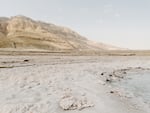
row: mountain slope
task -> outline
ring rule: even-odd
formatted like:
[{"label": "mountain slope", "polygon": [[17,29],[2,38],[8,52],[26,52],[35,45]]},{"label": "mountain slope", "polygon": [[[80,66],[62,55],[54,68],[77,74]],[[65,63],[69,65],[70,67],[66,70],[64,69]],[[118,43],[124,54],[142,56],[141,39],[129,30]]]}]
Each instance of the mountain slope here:
[{"label": "mountain slope", "polygon": [[45,23],[40,21],[35,21],[27,17],[23,16],[15,16],[10,18],[6,18],[4,17],[0,18],[0,48],[14,48],[33,49],[42,49],[54,51],[65,50],[70,50],[68,51],[75,50],[79,51],[90,50],[104,50],[119,49],[119,48],[107,45],[101,43],[97,43],[90,41],[84,37],[73,31],[67,28],[54,25],[54,24]]}]

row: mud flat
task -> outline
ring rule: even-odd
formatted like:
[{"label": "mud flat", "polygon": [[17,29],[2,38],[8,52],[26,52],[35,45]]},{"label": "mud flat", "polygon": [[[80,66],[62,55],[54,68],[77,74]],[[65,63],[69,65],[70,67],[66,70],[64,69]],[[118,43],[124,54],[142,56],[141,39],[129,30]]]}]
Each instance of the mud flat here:
[{"label": "mud flat", "polygon": [[0,113],[66,113],[129,113],[149,113],[150,109],[147,103],[142,102],[133,95],[127,94],[125,89],[124,93],[119,85],[115,85],[111,82],[117,83],[127,77],[128,73],[145,71],[149,71],[150,65],[150,56],[86,56],[43,56],[45,55],[40,56],[36,55],[37,56],[16,56],[18,55],[12,56],[4,55],[0,57]]}]

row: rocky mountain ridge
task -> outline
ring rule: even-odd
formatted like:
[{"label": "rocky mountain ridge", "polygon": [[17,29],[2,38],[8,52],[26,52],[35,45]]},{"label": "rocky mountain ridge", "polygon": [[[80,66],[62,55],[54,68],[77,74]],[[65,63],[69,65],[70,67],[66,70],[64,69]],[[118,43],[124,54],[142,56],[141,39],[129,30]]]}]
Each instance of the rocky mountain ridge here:
[{"label": "rocky mountain ridge", "polygon": [[33,49],[41,49],[53,51],[70,51],[74,50],[78,51],[91,50],[114,50],[121,49],[116,47],[101,43],[96,43],[89,40],[75,32],[68,28],[55,25],[54,24],[46,23],[40,21],[36,21],[30,18],[23,16],[22,16],[18,15],[20,16],[16,16],[9,18],[1,17],[0,20],[0,48],[6,48]]}]

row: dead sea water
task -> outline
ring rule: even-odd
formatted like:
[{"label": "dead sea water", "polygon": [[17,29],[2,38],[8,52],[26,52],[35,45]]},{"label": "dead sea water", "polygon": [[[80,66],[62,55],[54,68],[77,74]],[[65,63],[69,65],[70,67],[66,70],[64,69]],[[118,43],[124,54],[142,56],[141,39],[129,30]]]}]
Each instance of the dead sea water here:
[{"label": "dead sea water", "polygon": [[145,103],[148,104],[149,108],[150,106],[150,70],[149,72],[145,72],[146,71],[142,72],[136,72],[128,73],[128,74],[125,78],[120,81],[114,83],[112,84],[120,88],[121,89],[125,90],[125,91],[129,92],[134,95],[134,97],[141,100]]}]

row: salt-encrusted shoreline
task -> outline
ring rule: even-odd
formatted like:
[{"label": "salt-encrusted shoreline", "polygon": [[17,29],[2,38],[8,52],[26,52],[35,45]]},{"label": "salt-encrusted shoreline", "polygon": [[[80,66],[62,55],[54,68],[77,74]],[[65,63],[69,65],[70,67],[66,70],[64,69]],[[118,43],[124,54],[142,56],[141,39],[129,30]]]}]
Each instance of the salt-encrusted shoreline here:
[{"label": "salt-encrusted shoreline", "polygon": [[[148,113],[148,109],[144,105],[138,106],[134,103],[130,102],[130,98],[125,97],[117,95],[113,88],[113,86],[109,83],[112,79],[116,80],[121,79],[126,73],[130,69],[135,70],[149,69],[150,65],[150,57],[118,57],[80,56],[0,56],[0,113],[63,113],[65,112],[70,113],[131,113]],[[120,72],[122,76],[118,76]]]},{"label": "salt-encrusted shoreline", "polygon": [[[128,67],[126,68],[113,70],[112,72],[102,72],[101,75],[101,79],[103,79],[103,82],[101,82],[105,85],[109,85],[113,86],[112,91],[111,89],[110,93],[118,96],[122,98],[126,98],[130,100],[129,101],[137,105],[138,106],[144,106],[146,110],[147,108],[148,110],[150,109],[150,105],[148,100],[146,101],[141,98],[146,98],[144,97],[137,97],[136,93],[142,93],[142,94],[143,96],[145,92],[141,92],[141,88],[140,90],[142,84],[147,85],[149,84],[144,83],[143,79],[144,75],[150,73],[150,68],[136,67]],[[132,81],[132,85],[133,84],[134,84],[133,82],[139,82],[138,86],[129,86],[127,82],[128,81],[132,79],[137,79],[133,76],[141,75],[137,78],[141,81],[134,81],[136,80]],[[124,81],[124,86],[120,86],[122,81]],[[150,78],[147,76],[148,78],[144,78],[144,79],[148,79]],[[136,88],[137,90],[137,92],[135,92],[135,90]],[[139,91],[137,88],[139,87]],[[141,79],[139,78],[140,76],[141,78]],[[129,90],[130,88],[130,92]],[[132,92],[131,90],[132,88]]]}]

